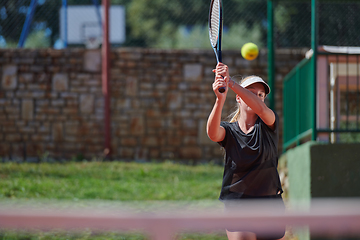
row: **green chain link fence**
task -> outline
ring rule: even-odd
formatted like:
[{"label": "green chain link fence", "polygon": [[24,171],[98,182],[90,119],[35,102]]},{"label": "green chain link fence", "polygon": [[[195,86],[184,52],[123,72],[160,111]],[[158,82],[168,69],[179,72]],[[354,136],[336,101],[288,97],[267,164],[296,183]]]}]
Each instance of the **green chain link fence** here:
[{"label": "green chain link fence", "polygon": [[[359,103],[360,95],[359,52],[358,43],[360,34],[359,27],[359,11],[360,3],[353,1],[323,1],[319,0],[313,6],[316,10],[317,16],[316,20],[308,26],[307,34],[302,35],[300,29],[305,29],[300,21],[293,27],[294,33],[299,30],[294,38],[281,37],[277,40],[289,42],[293,40],[311,43],[311,27],[316,22],[316,42],[318,46],[316,53],[311,58],[311,54],[296,66],[284,79],[283,91],[284,123],[283,148],[285,149],[309,140],[328,141],[332,143],[339,142],[359,142],[360,133],[360,107]],[[305,18],[311,20],[311,14]],[[294,4],[286,3],[293,7]],[[299,4],[305,6],[305,2]]]},{"label": "green chain link fence", "polygon": [[[111,0],[111,6],[122,5],[125,9],[125,18],[126,40],[114,46],[124,46],[166,48],[209,48],[207,25],[208,10],[210,1],[206,0],[120,0]],[[223,0],[224,8],[224,32],[223,49],[238,49],[246,42],[252,41],[261,47],[267,47],[267,0]],[[360,3],[355,1],[319,1],[318,5],[319,15],[319,45],[356,46],[360,37],[359,27],[360,21]],[[276,48],[287,48],[310,47],[311,1],[274,1],[275,41]],[[32,22],[29,29],[29,34],[26,40],[25,47],[61,47],[60,21],[60,10],[62,6],[62,0],[37,0],[37,4]],[[31,0],[1,0],[0,5],[0,48],[12,48],[17,46],[19,41]],[[83,5],[94,6],[94,0],[67,0],[68,7]],[[69,19],[69,24],[73,23]]]}]

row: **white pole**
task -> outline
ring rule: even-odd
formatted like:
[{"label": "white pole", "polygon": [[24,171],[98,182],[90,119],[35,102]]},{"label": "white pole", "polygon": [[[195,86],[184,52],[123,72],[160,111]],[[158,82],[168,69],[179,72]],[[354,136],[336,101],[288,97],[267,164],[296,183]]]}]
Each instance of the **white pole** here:
[{"label": "white pole", "polygon": [[[335,70],[334,63],[330,63],[330,129],[333,130],[335,129],[336,116],[335,113],[335,89],[336,77],[337,73],[335,73]],[[330,141],[332,144],[335,143],[335,136],[334,132],[331,132],[330,137]]]}]

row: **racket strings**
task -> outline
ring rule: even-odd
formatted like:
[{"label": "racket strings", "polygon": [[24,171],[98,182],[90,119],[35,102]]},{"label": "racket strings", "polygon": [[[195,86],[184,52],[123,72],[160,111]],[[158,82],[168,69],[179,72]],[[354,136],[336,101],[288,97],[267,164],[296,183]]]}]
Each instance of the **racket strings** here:
[{"label": "racket strings", "polygon": [[210,25],[210,29],[211,37],[210,35],[211,43],[214,47],[216,45],[220,27],[220,10],[219,1],[214,1],[213,5],[212,6]]}]

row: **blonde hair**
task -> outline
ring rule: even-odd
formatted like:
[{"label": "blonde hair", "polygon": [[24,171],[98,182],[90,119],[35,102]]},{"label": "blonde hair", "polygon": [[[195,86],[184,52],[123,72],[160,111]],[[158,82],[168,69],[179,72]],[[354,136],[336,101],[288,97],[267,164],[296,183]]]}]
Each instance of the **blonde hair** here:
[{"label": "blonde hair", "polygon": [[[229,115],[228,118],[230,123],[238,121],[240,114],[240,106],[238,102],[236,105],[236,110]],[[245,81],[250,78],[255,77],[257,77],[254,75],[248,76],[244,78],[243,77],[239,75],[234,75],[236,76],[232,76],[231,79],[239,84],[243,83]]]}]

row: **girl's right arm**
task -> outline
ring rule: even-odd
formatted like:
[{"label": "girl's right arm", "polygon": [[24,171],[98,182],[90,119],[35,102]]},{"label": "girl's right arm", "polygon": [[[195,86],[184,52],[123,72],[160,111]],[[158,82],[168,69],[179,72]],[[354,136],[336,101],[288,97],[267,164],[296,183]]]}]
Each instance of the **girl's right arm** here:
[{"label": "girl's right arm", "polygon": [[219,142],[223,140],[225,137],[225,130],[221,125],[220,127],[221,118],[221,114],[224,102],[223,102],[217,98],[213,108],[208,118],[207,125],[207,134],[210,139],[215,142]]},{"label": "girl's right arm", "polygon": [[[211,140],[215,142],[219,142],[223,140],[225,137],[226,132],[224,128],[220,126],[222,110],[226,99],[226,97],[228,90],[227,83],[229,78],[228,74],[227,76],[222,76],[217,74],[215,78],[215,80],[212,86],[215,94],[217,98],[216,99],[215,103],[211,112],[208,118],[207,125],[207,132],[208,136]],[[225,92],[221,93],[217,90],[222,87],[226,87],[226,88]]]}]

